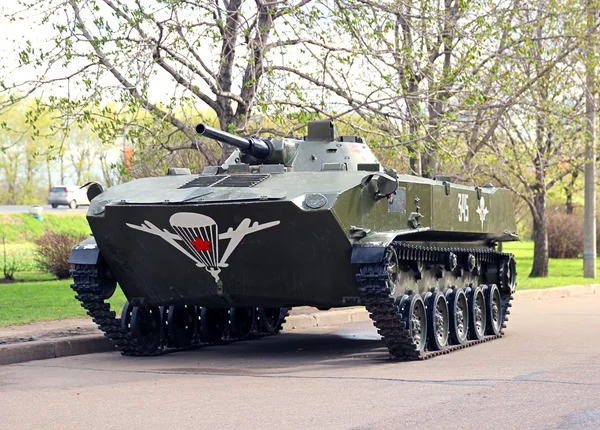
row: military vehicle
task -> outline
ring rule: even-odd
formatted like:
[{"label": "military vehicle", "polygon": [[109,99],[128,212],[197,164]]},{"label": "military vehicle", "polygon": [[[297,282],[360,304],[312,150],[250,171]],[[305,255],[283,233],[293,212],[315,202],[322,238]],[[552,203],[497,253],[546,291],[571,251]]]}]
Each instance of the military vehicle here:
[{"label": "military vehicle", "polygon": [[[223,165],[206,167],[201,174],[191,174],[188,169],[170,168],[166,176],[139,179],[104,190],[96,183],[88,188],[91,204],[87,216],[94,237],[74,247],[69,260],[74,266],[73,273],[76,296],[98,325],[124,354],[148,355],[222,342],[253,338],[278,333],[289,308],[303,305],[327,308],[365,305],[392,357],[403,359],[424,359],[501,336],[515,286],[516,266],[512,255],[500,251],[501,242],[517,240],[510,192],[490,186],[470,187],[453,183],[447,178],[426,179],[385,170],[361,137],[339,136],[331,121],[312,121],[303,139],[239,137],[201,124],[196,127],[197,134],[237,147]],[[107,302],[119,284],[128,300],[118,319]]]}]

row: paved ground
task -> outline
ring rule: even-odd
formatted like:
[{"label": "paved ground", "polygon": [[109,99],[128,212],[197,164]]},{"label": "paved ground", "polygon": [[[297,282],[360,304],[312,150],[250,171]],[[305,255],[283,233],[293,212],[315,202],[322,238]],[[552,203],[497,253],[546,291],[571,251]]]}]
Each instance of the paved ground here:
[{"label": "paved ground", "polygon": [[[72,336],[89,335],[103,335],[91,318],[79,318],[77,319],[72,319],[49,321],[43,321],[16,326],[8,326],[0,327],[0,345],[19,343],[41,340],[50,340]],[[318,309],[313,307],[303,306],[290,309],[289,315],[308,315],[318,312],[322,314],[330,311],[318,311]],[[348,308],[331,308],[331,312],[350,309]]]},{"label": "paved ground", "polygon": [[48,360],[0,367],[0,428],[115,428],[252,429],[256,428],[381,429],[421,428],[502,429],[559,428],[587,429],[600,427],[600,295],[525,301],[515,302],[507,335],[502,339],[423,362],[397,363],[388,360],[375,331],[369,323],[358,323],[285,333],[277,337],[154,358],[127,358],[113,352]]},{"label": "paved ground", "polygon": [[[60,206],[56,208],[53,208],[49,205],[43,205],[43,213],[73,212],[86,212],[89,206],[81,206],[76,209],[71,209],[66,206]],[[29,212],[31,206],[21,205],[0,205],[0,213],[25,213]]]}]

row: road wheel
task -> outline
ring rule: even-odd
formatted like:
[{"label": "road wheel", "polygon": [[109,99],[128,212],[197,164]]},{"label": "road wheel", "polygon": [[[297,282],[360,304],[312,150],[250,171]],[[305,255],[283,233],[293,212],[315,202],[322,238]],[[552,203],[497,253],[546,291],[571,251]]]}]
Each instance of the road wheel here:
[{"label": "road wheel", "polygon": [[57,208],[58,206],[58,204],[51,204],[52,208]]},{"label": "road wheel", "polygon": [[447,346],[449,334],[449,319],[447,302],[443,294],[436,292],[429,297],[427,304],[427,324],[429,328],[429,337],[431,348],[434,350],[442,350]]},{"label": "road wheel", "polygon": [[469,318],[469,329],[468,338],[474,340],[482,340],[485,334],[486,322],[486,308],[484,295],[481,286],[472,288],[468,298]]},{"label": "road wheel", "polygon": [[249,336],[252,330],[254,324],[255,316],[255,308],[249,307],[239,307],[235,308],[230,308],[230,318],[231,336],[238,338],[245,338]]},{"label": "road wheel", "polygon": [[282,308],[258,308],[259,327],[260,331],[264,333],[271,334],[275,334],[279,332],[281,328],[282,317],[283,315]]},{"label": "road wheel", "polygon": [[497,335],[500,333],[502,321],[502,307],[499,289],[494,283],[486,289],[485,294],[486,309],[487,315],[486,334],[491,335]]},{"label": "road wheel", "polygon": [[77,202],[74,200],[73,200],[69,203],[69,207],[72,209],[76,209],[77,207]]},{"label": "road wheel", "polygon": [[424,351],[427,337],[427,321],[424,303],[421,297],[417,293],[402,299],[400,303],[400,311],[403,319],[406,323],[407,329],[418,352]]},{"label": "road wheel", "polygon": [[469,324],[469,315],[467,298],[463,289],[461,288],[456,288],[448,295],[448,301],[450,324],[450,332],[452,343],[462,345],[467,341],[467,337]]},{"label": "road wheel", "polygon": [[207,308],[203,307],[201,311],[201,336],[203,341],[212,343],[220,341],[223,336],[224,336],[229,317],[229,310],[221,308]]},{"label": "road wheel", "polygon": [[195,332],[196,310],[194,306],[188,305],[182,305],[178,306],[170,306],[168,310],[167,325],[169,338],[174,346],[180,348],[186,348],[191,346],[192,344]]},{"label": "road wheel", "polygon": [[130,324],[130,331],[131,335],[136,341],[145,355],[150,355],[159,348],[161,336],[161,319],[159,307],[142,307],[136,306],[132,309]]}]

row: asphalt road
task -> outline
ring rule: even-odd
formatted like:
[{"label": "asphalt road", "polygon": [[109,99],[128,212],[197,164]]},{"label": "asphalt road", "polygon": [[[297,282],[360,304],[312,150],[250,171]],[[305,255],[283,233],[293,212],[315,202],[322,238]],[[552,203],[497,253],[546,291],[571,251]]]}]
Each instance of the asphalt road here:
[{"label": "asphalt road", "polygon": [[113,352],[26,363],[0,367],[0,429],[94,428],[243,429],[395,429],[414,428],[507,429],[600,429],[600,295],[590,295],[571,298],[516,302],[505,338],[421,362],[390,362],[370,322],[285,333],[275,337],[153,358],[131,358]]},{"label": "asphalt road", "polygon": [[[71,211],[76,212],[86,212],[89,206],[81,206],[76,209],[71,209],[66,206],[60,206],[56,208],[53,208],[49,205],[43,205],[43,213],[69,212]],[[31,206],[23,205],[0,205],[0,213],[26,213],[30,211]]]}]

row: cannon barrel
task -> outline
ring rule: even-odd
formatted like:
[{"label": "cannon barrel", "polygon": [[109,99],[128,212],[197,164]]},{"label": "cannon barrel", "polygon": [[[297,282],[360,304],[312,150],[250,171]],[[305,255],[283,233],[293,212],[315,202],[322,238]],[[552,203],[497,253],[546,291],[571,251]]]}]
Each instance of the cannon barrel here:
[{"label": "cannon barrel", "polygon": [[265,159],[269,158],[272,152],[272,147],[270,143],[260,139],[248,137],[242,137],[202,124],[198,124],[195,129],[197,134],[234,146],[240,149],[242,153],[247,154],[259,159]]}]

